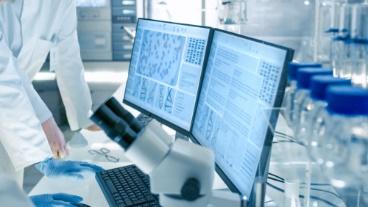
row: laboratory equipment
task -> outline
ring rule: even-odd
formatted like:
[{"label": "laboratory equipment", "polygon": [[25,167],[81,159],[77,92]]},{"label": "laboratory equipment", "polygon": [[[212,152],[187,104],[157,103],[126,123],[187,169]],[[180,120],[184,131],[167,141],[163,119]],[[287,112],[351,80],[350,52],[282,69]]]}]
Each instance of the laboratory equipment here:
[{"label": "laboratory equipment", "polygon": [[247,21],[247,1],[249,0],[220,0],[219,7],[219,22],[221,23],[225,30],[226,30],[238,33],[240,33],[241,26],[245,24]]},{"label": "laboratory equipment", "polygon": [[294,109],[292,112],[291,117],[292,115],[294,121],[292,124],[291,128],[293,129],[295,136],[296,139],[299,139],[298,135],[299,135],[300,126],[306,123],[305,117],[304,116],[305,110],[308,110],[306,103],[310,94],[310,81],[313,76],[318,75],[332,75],[332,70],[324,68],[304,68],[297,71],[297,89],[294,101]]},{"label": "laboratory equipment", "polygon": [[141,111],[147,115],[151,116],[183,133],[190,131],[192,124],[192,119],[197,101],[197,97],[203,70],[206,62],[206,56],[208,48],[208,43],[211,33],[210,28],[158,21],[138,19],[136,35],[124,98],[125,103]]},{"label": "laboratory equipment", "polygon": [[328,89],[327,94],[327,100],[328,104],[327,108],[326,129],[325,133],[321,137],[322,144],[320,153],[324,161],[323,168],[325,173],[329,178],[331,183],[340,194],[348,206],[365,206],[368,204],[366,199],[367,195],[366,187],[368,183],[367,175],[368,139],[368,91],[360,88],[349,86],[333,86]]},{"label": "laboratory equipment", "polygon": [[[188,130],[193,140],[215,151],[216,157],[217,170],[233,192],[239,193],[242,197],[229,193],[212,192],[211,188],[212,182],[215,157],[210,151],[200,146],[179,140],[172,142],[170,137],[163,132],[157,121],[153,120],[144,128],[112,98],[99,108],[92,116],[92,120],[102,128],[110,138],[119,144],[126,150],[126,154],[144,173],[149,174],[151,181],[151,192],[160,195],[160,203],[164,206],[205,206],[210,203],[215,206],[239,206],[242,199],[244,203],[257,201],[254,188],[257,175],[265,180],[268,163],[271,141],[273,136],[272,131],[276,123],[278,112],[286,83],[286,68],[292,57],[292,50],[254,39],[214,29],[213,38],[209,29],[199,27],[190,34],[200,36],[203,40],[197,39],[197,44],[202,42],[202,46],[197,46],[203,53],[193,49],[194,54],[188,57],[188,53],[184,53],[185,61],[191,64],[201,71],[201,65],[207,66],[203,81],[199,78],[197,85],[201,87],[198,104],[192,107],[196,117],[189,113],[189,123],[194,122],[193,127]],[[147,20],[138,20],[137,34],[133,53],[140,47],[141,54],[133,54],[132,65],[130,69],[126,92],[133,100],[144,108],[138,108],[144,112],[151,106],[139,99],[141,93],[147,93],[146,87],[140,79],[141,74],[152,77],[159,83],[165,81],[167,77],[154,75],[160,71],[154,70],[149,73],[143,71],[134,65],[145,49],[151,40],[141,40],[144,30],[153,38],[158,37],[151,34],[154,27],[161,26],[159,32],[163,27],[175,32],[183,26],[177,24]],[[170,46],[170,35],[166,35],[166,41],[162,41],[160,50],[166,51],[165,45]],[[211,41],[209,54],[204,48],[206,41]],[[263,202],[264,190],[258,190],[259,196]],[[233,144],[233,151],[229,151],[229,144]],[[193,82],[191,75],[186,81]],[[186,66],[185,72],[192,72]],[[192,108],[187,103],[185,109]],[[193,188],[186,192],[187,187]],[[170,56],[164,57],[170,61]],[[156,95],[155,100],[161,97]],[[240,167],[235,168],[238,162]],[[181,34],[186,34],[184,29]],[[176,120],[172,119],[167,122]]]},{"label": "laboratory equipment", "polygon": [[127,111],[113,98],[106,103],[99,107],[96,112],[92,115],[91,119],[103,129],[107,135],[125,150],[125,155],[144,173],[150,176],[150,186],[152,194],[158,194],[161,206],[175,206],[179,207],[183,206],[205,206],[211,203],[214,207],[219,206],[223,206],[224,202],[229,206],[243,206],[243,201],[238,195],[232,194],[226,195],[213,193],[212,188],[214,176],[214,156],[211,151],[195,144],[178,139],[172,143],[171,137],[165,133],[158,123],[154,120],[150,122],[144,129],[137,120]]},{"label": "laboratory equipment", "polygon": [[324,132],[325,127],[326,123],[324,112],[327,106],[326,97],[326,91],[329,86],[346,85],[351,85],[351,81],[346,79],[341,79],[326,75],[316,75],[311,80],[311,92],[310,94],[311,100],[308,108],[310,108],[308,118],[306,125],[302,126],[301,132],[301,136],[308,141],[306,143],[309,149],[310,154],[311,158],[321,164],[322,160],[317,160],[317,151],[320,146],[320,140],[321,136]]},{"label": "laboratory equipment", "polygon": [[354,5],[352,10],[351,39],[352,41],[349,48],[351,54],[351,58],[347,67],[351,67],[351,76],[353,84],[366,88],[368,88],[368,2],[363,4],[358,4]]},{"label": "laboratory equipment", "polygon": [[345,2],[342,0],[316,0],[315,21],[315,41],[314,46],[315,44],[314,55],[314,61],[321,62],[325,64],[331,61],[332,41],[331,40],[335,38],[339,30],[339,19],[340,15],[339,14],[341,5]]},{"label": "laboratory equipment", "polygon": [[334,71],[334,76],[341,78],[349,78],[350,76],[347,67],[346,69],[346,64],[350,56],[349,51],[349,46],[351,33],[352,11],[352,4],[344,3],[340,6],[339,16],[340,14],[339,23],[339,29],[337,35],[331,39],[331,64]]},{"label": "laboratory equipment", "polygon": [[134,165],[130,165],[125,167],[117,168],[101,172],[96,174],[96,178],[108,202],[110,207],[114,207],[125,206],[130,207],[135,206],[160,207],[158,196],[151,193],[150,190],[150,183],[149,176],[145,174]]},{"label": "laboratory equipment", "polygon": [[294,121],[292,115],[291,117],[291,113],[294,109],[294,102],[295,96],[297,89],[297,80],[296,82],[297,76],[297,71],[301,68],[321,68],[323,64],[315,63],[296,63],[294,62],[289,64],[288,71],[288,79],[289,85],[286,90],[285,95],[284,102],[283,104],[284,110],[282,110],[284,116],[289,126],[291,126]]},{"label": "laboratory equipment", "polygon": [[92,155],[102,157],[106,160],[110,162],[116,163],[119,162],[120,159],[116,157],[109,155],[110,152],[112,152],[108,149],[106,148],[102,148],[98,150],[88,150],[88,153]]},{"label": "laboratory equipment", "polygon": [[[319,76],[313,76],[310,80],[309,94],[302,103],[301,108],[298,131],[296,133],[297,139],[308,146],[309,144],[309,140],[311,137],[311,132],[314,128],[311,127],[311,125],[316,123],[315,117],[324,109],[323,105],[325,104],[319,102],[315,102],[316,98],[322,99],[326,95],[324,95],[326,88],[330,85],[335,85],[344,84],[346,85],[351,84],[351,80],[334,78],[331,73],[331,75]],[[313,79],[316,77],[318,79]]]}]

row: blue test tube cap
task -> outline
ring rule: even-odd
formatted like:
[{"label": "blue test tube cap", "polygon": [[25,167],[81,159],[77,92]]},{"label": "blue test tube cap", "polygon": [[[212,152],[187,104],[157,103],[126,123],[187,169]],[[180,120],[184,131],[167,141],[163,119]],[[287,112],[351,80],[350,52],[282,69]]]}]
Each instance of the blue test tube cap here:
[{"label": "blue test tube cap", "polygon": [[297,73],[297,87],[300,89],[310,89],[310,85],[312,77],[318,75],[332,75],[333,73],[334,72],[330,69],[324,68],[302,68],[304,69],[300,69]]},{"label": "blue test tube cap", "polygon": [[368,39],[352,39],[351,42],[355,44],[368,45]]},{"label": "blue test tube cap", "polygon": [[326,99],[326,91],[329,86],[346,85],[351,85],[351,80],[338,78],[328,75],[315,75],[317,76],[313,76],[311,80],[311,90],[311,96],[314,100],[318,100],[325,101]]},{"label": "blue test tube cap", "polygon": [[340,30],[337,28],[329,28],[329,29],[324,32],[326,33],[338,33]]},{"label": "blue test tube cap", "polygon": [[368,116],[368,90],[362,88],[351,86],[330,86],[327,90],[326,97],[328,105],[327,109],[329,113],[336,114],[347,116]]},{"label": "blue test tube cap", "polygon": [[297,71],[301,68],[321,68],[322,66],[322,64],[316,63],[301,63],[291,62],[289,65],[288,70],[288,74],[289,80],[296,80],[297,78]]}]

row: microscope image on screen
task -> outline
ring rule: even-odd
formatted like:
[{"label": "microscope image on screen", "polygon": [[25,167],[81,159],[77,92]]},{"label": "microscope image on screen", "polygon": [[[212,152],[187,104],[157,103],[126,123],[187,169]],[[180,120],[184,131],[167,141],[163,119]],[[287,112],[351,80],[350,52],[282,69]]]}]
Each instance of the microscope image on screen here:
[{"label": "microscope image on screen", "polygon": [[204,62],[209,34],[210,29],[192,26],[175,24],[163,22],[140,20],[137,29],[137,34],[132,54],[132,58],[129,73],[124,100],[146,110],[146,111],[172,123],[187,131],[189,131],[192,124],[192,120]]},{"label": "microscope image on screen", "polygon": [[143,41],[141,46],[140,61],[140,66],[137,71],[137,73],[151,79],[163,82],[171,86],[175,86],[178,80],[178,76],[181,62],[181,57],[183,52],[185,41],[185,37],[181,36],[167,34],[159,32],[155,32],[147,30],[143,35]]}]

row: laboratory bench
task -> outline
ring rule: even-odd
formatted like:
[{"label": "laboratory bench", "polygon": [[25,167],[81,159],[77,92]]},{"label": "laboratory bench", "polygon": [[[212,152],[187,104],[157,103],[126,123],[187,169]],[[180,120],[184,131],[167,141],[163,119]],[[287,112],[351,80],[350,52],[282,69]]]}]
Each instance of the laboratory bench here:
[{"label": "laboratory bench", "polygon": [[[285,195],[284,192],[290,182],[298,181],[302,182],[308,178],[306,172],[312,170],[312,176],[309,178],[315,183],[327,183],[326,179],[321,176],[321,172],[317,165],[309,160],[306,148],[295,143],[291,142],[285,142],[285,137],[293,135],[284,118],[280,116],[275,130],[274,143],[272,149],[270,167],[269,172],[272,174],[267,181],[268,184],[266,190],[265,206],[284,206]],[[132,164],[124,155],[122,148],[108,138],[102,131],[94,132],[83,130],[79,132],[67,134],[68,144],[70,151],[68,159],[73,160],[90,162],[101,166],[106,169],[111,169]],[[119,100],[122,100],[125,83],[128,72],[128,63],[120,62],[95,62],[91,63],[85,63],[86,73],[86,78],[91,90],[95,105],[101,103],[112,95]],[[65,177],[51,178],[42,177],[42,178],[31,191],[30,195],[49,193],[57,193],[61,192],[66,193],[75,194],[83,197],[86,204],[96,207],[108,207],[107,202],[95,178],[94,174],[85,172],[83,180]],[[318,200],[312,200],[309,206],[323,207],[324,206],[345,206],[338,197],[331,186],[325,185],[321,187],[315,187],[310,193],[312,197]],[[90,154],[89,150],[99,150],[103,148],[109,149],[109,155],[119,159],[119,162],[115,163],[109,161],[103,156]],[[45,74],[38,74],[36,78],[37,84],[46,84],[41,81],[50,81],[55,80],[55,76],[49,72],[44,72]],[[226,189],[226,185],[217,174],[215,178],[214,189]],[[175,136],[175,131],[167,127],[163,127],[171,136]],[[139,115],[138,111],[126,106],[134,115]],[[305,191],[305,186],[299,186],[303,195],[310,192]]]},{"label": "laboratory bench", "polygon": [[[94,132],[83,130],[78,133],[74,133],[73,136],[68,144],[70,151],[68,159],[72,160],[85,161],[99,165],[106,169],[111,169],[132,164],[124,155],[122,148],[107,137],[102,131]],[[75,194],[83,197],[86,204],[96,207],[107,207],[109,206],[95,178],[94,174],[90,173],[84,173],[84,180],[65,177],[51,178],[43,177],[29,194],[34,195],[48,193],[57,193],[61,192],[66,193]],[[279,148],[283,143],[274,144],[271,160],[269,172],[286,180],[290,180],[303,177],[308,167],[308,161],[306,152],[303,148],[292,143],[287,148],[291,150],[285,153],[285,146]],[[278,181],[267,179],[269,184],[266,190],[265,206],[271,207],[275,206],[283,207],[284,193],[279,191],[284,189],[286,185]],[[318,205],[312,203],[310,206],[316,206],[320,207],[327,206],[345,206],[334,194],[334,190],[329,186],[318,189],[320,191],[312,192],[312,196],[323,199],[326,202],[318,202]],[[116,163],[111,162],[101,155],[93,155],[88,151],[93,150],[99,150],[103,148],[109,149],[109,155],[120,160]],[[293,135],[286,125],[285,120],[280,116],[276,129],[276,131],[287,134]],[[217,174],[215,180],[214,189],[227,189],[225,184]],[[171,136],[175,136],[175,132],[167,127],[163,127]],[[82,139],[88,140],[88,143],[80,145]],[[130,109],[135,116],[140,112]],[[314,167],[315,172],[318,172],[316,166],[312,164],[312,168]],[[122,97],[121,89],[119,95],[114,97]],[[312,182],[326,182],[318,180]],[[274,140],[279,140],[276,136]]]}]

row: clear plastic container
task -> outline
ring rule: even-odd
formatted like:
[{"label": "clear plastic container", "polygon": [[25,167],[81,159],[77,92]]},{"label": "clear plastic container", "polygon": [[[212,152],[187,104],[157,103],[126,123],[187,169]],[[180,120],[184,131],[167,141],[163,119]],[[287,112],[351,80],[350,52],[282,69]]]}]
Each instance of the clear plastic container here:
[{"label": "clear plastic container", "polygon": [[331,39],[336,36],[339,30],[340,8],[344,1],[340,0],[322,0],[316,1],[315,14],[315,20],[316,18],[315,25],[315,44],[314,59],[325,64],[330,64],[331,60],[331,51],[332,53],[331,44]]},{"label": "clear plastic container", "polygon": [[351,71],[351,75],[353,84],[361,87],[368,88],[368,84],[367,80],[368,74],[367,75],[368,53],[368,3],[361,4],[357,4],[353,5],[352,14],[351,33],[351,37],[352,43],[350,46],[351,61],[350,62],[352,70]]},{"label": "clear plastic container", "polygon": [[368,184],[368,90],[356,87],[348,86],[333,86],[328,88],[327,93],[326,129],[321,139],[320,155],[324,161],[323,165],[323,171],[329,179],[331,183],[340,194],[348,206],[367,206],[368,204],[366,200],[368,193],[365,188]]},{"label": "clear plastic container", "polygon": [[302,68],[321,68],[322,66],[321,64],[315,63],[294,63],[294,62],[289,64],[288,71],[289,86],[286,88],[285,97],[283,102],[283,106],[284,110],[282,110],[282,113],[286,120],[289,126],[291,126],[291,124],[294,121],[291,116],[291,111],[293,111],[294,105],[295,93],[297,89],[297,80],[296,82],[297,76],[297,71]]},{"label": "clear plastic container", "polygon": [[349,51],[350,51],[348,41],[351,34],[352,12],[352,4],[341,4],[339,14],[340,15],[339,22],[339,27],[337,35],[331,39],[331,53],[332,67],[334,72],[334,76],[341,78],[346,78],[350,74],[346,72],[347,68],[345,67],[350,56]]},{"label": "clear plastic container", "polygon": [[309,95],[310,93],[310,82],[312,77],[316,75],[332,75],[332,70],[324,68],[306,68],[298,70],[297,75],[297,89],[293,103],[294,108],[291,112],[291,116],[293,121],[291,124],[291,128],[293,129],[295,136],[298,140],[298,135],[300,128],[302,124],[306,123],[305,117],[301,117],[302,112],[307,110],[308,111],[310,110],[306,107],[308,107],[308,103],[310,99]]},{"label": "clear plastic container", "polygon": [[310,150],[308,151],[312,154],[312,148],[318,147],[318,134],[320,134],[321,126],[324,122],[319,115],[321,115],[327,104],[325,100],[326,96],[326,91],[328,86],[339,85],[352,85],[350,80],[335,78],[329,75],[318,75],[312,77],[310,85],[310,96],[302,107],[304,109],[301,113],[301,123],[300,128],[298,134],[298,139],[307,145]]}]

